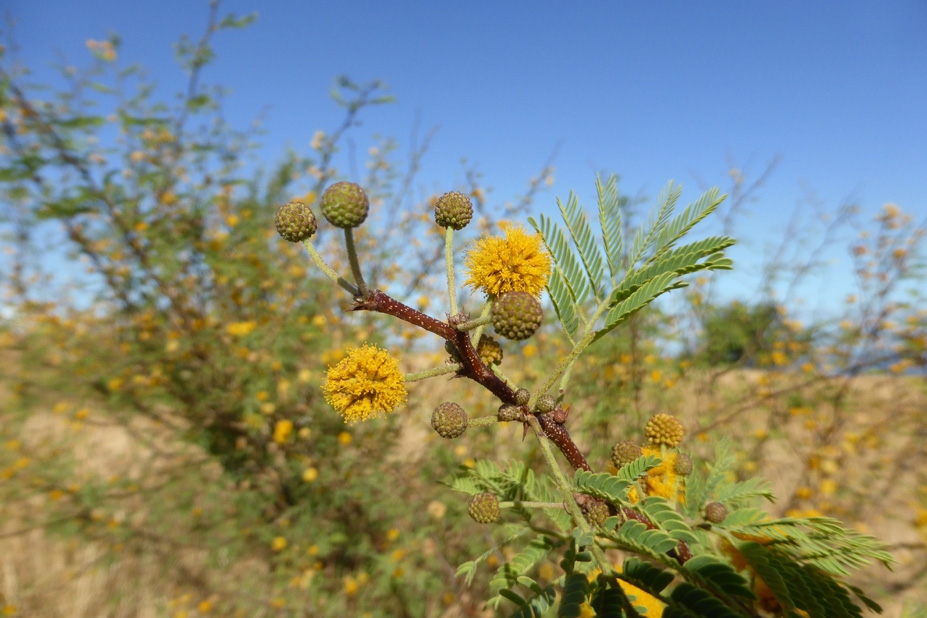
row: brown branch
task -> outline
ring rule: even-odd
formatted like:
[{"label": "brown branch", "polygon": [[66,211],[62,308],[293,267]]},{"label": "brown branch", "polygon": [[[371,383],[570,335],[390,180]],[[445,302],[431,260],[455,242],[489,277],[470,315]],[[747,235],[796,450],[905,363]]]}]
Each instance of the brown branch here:
[{"label": "brown branch", "polygon": [[[459,354],[461,367],[456,375],[468,378],[478,383],[498,397],[503,403],[516,405],[515,392],[484,363],[474,347],[468,332],[458,330],[455,325],[467,320],[465,315],[450,316],[447,322],[440,321],[396,300],[380,290],[370,290],[366,296],[354,298],[353,311],[373,311],[394,316],[408,323],[428,331],[454,344]],[[549,414],[538,414],[537,417],[544,433],[557,447],[575,469],[592,470],[585,457],[573,441],[560,418],[555,415],[556,410]]]},{"label": "brown branch", "polygon": [[543,431],[548,438],[556,445],[575,469],[583,469],[592,472],[592,469],[585,458],[572,439],[564,425],[555,420],[552,413],[536,415]]}]

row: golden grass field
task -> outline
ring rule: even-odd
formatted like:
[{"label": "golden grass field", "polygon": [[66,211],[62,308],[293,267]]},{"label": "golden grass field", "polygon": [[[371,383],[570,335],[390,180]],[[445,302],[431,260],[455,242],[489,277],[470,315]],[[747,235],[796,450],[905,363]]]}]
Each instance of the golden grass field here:
[{"label": "golden grass field", "polygon": [[[898,562],[894,572],[873,566],[853,579],[884,606],[888,618],[901,618],[905,603],[927,603],[926,503],[919,469],[924,466],[923,436],[897,427],[923,427],[927,401],[923,380],[894,376],[870,375],[797,387],[803,376],[774,376],[758,370],[740,370],[710,375],[691,373],[666,393],[643,404],[644,411],[667,406],[691,429],[690,447],[693,452],[708,452],[714,435],[731,434],[745,449],[744,470],[769,478],[779,501],[770,507],[774,514],[817,511],[832,515],[887,542]],[[44,511],[53,499],[47,491],[23,486],[17,501],[3,505],[0,521],[0,587],[7,615],[42,618],[198,616],[212,614],[224,595],[255,594],[270,587],[271,563],[261,555],[218,568],[207,561],[204,548],[172,544],[171,539],[152,539],[145,550],[111,554],[99,540],[48,533],[42,524]],[[94,413],[75,431],[74,421],[39,405],[20,428],[17,448],[32,454],[56,451],[62,459],[75,462],[69,476],[129,479],[138,486],[138,495],[123,500],[110,526],[143,525],[146,517],[145,488],[165,483],[178,466],[200,467],[204,478],[223,483],[219,469],[196,447],[177,442],[165,428],[136,417],[124,424]],[[409,461],[409,470],[433,448],[451,448],[433,439],[426,412],[450,385],[412,388],[402,435],[392,453],[382,453],[383,458]],[[823,402],[806,409],[788,405],[776,388],[808,393],[808,399],[824,400],[822,390],[846,403],[838,415]],[[496,432],[499,458],[520,456],[520,427]],[[441,616],[464,616],[459,605],[451,604]],[[27,477],[18,473],[0,483],[21,483]],[[0,412],[0,423],[9,423],[8,412]],[[268,610],[265,615],[301,615]],[[178,518],[178,525],[191,525],[191,519]],[[581,446],[588,436],[577,436]],[[458,499],[448,491],[447,500]]]}]

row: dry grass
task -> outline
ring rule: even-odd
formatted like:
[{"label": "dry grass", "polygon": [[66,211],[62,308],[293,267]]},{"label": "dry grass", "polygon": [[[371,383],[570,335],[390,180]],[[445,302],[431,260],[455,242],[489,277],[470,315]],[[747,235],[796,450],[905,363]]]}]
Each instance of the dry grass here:
[{"label": "dry grass", "polygon": [[[696,375],[676,387],[680,415],[689,427],[714,427],[732,435],[744,436],[759,474],[771,480],[780,499],[774,511],[820,507],[892,544],[900,566],[893,575],[880,568],[869,569],[858,581],[885,605],[888,618],[900,618],[904,598],[927,603],[927,595],[909,582],[922,582],[925,558],[923,531],[915,526],[920,471],[906,464],[923,464],[923,435],[893,431],[891,420],[916,418],[927,410],[927,397],[921,384],[895,377],[862,376],[842,385],[841,406],[819,403],[812,414],[793,414],[781,397],[766,397],[762,372],[740,371],[713,380]],[[5,505],[0,530],[0,592],[20,615],[49,618],[170,616],[185,606],[193,617],[197,603],[209,599],[184,596],[198,580],[204,589],[237,592],[246,580],[258,587],[269,574],[269,565],[257,557],[225,572],[207,564],[204,550],[154,542],[109,558],[108,545],[74,536],[69,538],[47,533],[39,523],[49,492],[34,490],[17,503]],[[64,417],[40,409],[23,425],[20,438],[26,451],[61,449],[62,461],[73,462],[70,476],[107,478],[116,475],[145,487],[170,475],[173,465],[198,465],[207,459],[193,447],[172,442],[167,429],[136,418],[126,424],[98,418],[76,433]],[[434,439],[427,420],[435,401],[452,394],[458,401],[475,402],[479,395],[456,383],[435,381],[413,388],[404,433],[391,457],[412,461],[428,452],[422,445]],[[838,492],[803,500],[795,498],[801,487],[831,476],[840,479]],[[501,457],[519,456],[515,429],[499,434],[496,447]],[[125,502],[126,519],[120,525],[144,522],[146,510],[142,496]],[[833,384],[810,384],[795,391],[810,400],[822,401],[820,387],[833,388]],[[837,466],[835,474],[825,475],[820,466]],[[695,449],[709,450],[710,443],[696,441]]]}]

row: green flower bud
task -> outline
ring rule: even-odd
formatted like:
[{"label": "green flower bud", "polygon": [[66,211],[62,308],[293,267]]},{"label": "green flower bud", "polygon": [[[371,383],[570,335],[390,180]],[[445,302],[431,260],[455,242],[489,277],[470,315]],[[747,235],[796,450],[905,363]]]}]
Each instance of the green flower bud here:
[{"label": "green flower bud", "polygon": [[550,394],[545,394],[540,396],[536,404],[536,409],[541,413],[548,413],[554,410],[557,404],[557,400],[556,397]]},{"label": "green flower bud", "polygon": [[615,467],[619,469],[641,457],[643,453],[641,447],[632,441],[620,441],[613,446],[611,456],[611,460]]},{"label": "green flower bud", "polygon": [[499,518],[501,511],[498,498],[494,494],[484,492],[476,494],[470,499],[468,506],[468,512],[471,517],[479,523],[487,524],[495,521]]},{"label": "green flower bud", "polygon": [[444,402],[437,407],[433,412],[431,419],[432,426],[438,434],[444,438],[451,439],[456,438],[464,433],[468,425],[468,416],[461,406],[455,403],[449,402]]},{"label": "green flower bud", "polygon": [[471,221],[473,210],[470,198],[462,193],[454,191],[445,194],[439,198],[435,206],[435,220],[438,225],[445,228],[451,228],[455,230],[461,230]]},{"label": "green flower bud", "polygon": [[275,217],[275,225],[278,233],[281,237],[290,242],[301,242],[311,237],[315,232],[317,228],[315,215],[307,205],[300,202],[291,202],[279,207]]},{"label": "green flower bud", "polygon": [[491,320],[496,332],[507,339],[519,341],[531,337],[540,326],[543,316],[541,304],[536,297],[526,292],[509,292],[496,299],[493,303],[491,311]]},{"label": "green flower bud", "polygon": [[717,502],[712,502],[705,506],[705,517],[707,521],[714,523],[722,523],[728,514],[728,510],[724,504]]},{"label": "green flower bud", "polygon": [[327,188],[322,197],[320,205],[323,215],[334,226],[347,229],[357,227],[365,221],[369,210],[369,201],[367,195],[361,187],[354,183],[341,181],[334,184]]}]

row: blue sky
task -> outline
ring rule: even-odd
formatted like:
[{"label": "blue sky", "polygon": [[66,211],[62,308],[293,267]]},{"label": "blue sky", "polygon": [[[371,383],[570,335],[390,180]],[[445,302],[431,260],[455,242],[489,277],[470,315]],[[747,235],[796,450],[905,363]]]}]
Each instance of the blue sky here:
[{"label": "blue sky", "polygon": [[[733,252],[739,271],[723,275],[730,293],[755,290],[756,269],[766,246],[779,241],[795,208],[807,208],[809,194],[828,210],[852,198],[871,216],[888,201],[923,219],[927,210],[927,2],[580,2],[319,2],[238,0],[223,2],[225,11],[259,14],[257,22],[246,30],[222,34],[216,41],[217,61],[206,72],[206,80],[232,89],[226,101],[230,122],[242,127],[266,109],[264,152],[271,160],[288,145],[305,151],[315,130],[333,128],[342,116],[326,95],[333,78],[343,73],[360,82],[383,79],[399,102],[368,111],[356,140],[362,150],[372,133],[393,135],[405,146],[418,117],[421,135],[435,124],[439,127],[419,178],[421,192],[455,189],[463,180],[462,156],[481,171],[496,203],[515,199],[559,143],[554,185],[537,204],[549,212],[572,188],[592,208],[595,172],[618,172],[624,193],[653,197],[671,177],[685,185],[684,201],[699,197],[699,184],[727,186],[729,160],[756,177],[775,156],[782,160],[736,231],[743,244]],[[80,64],[87,56],[85,42],[116,30],[124,39],[120,61],[144,64],[167,96],[180,88],[184,78],[173,62],[172,42],[184,31],[198,38],[206,22],[205,0],[69,0],[5,0],[0,6],[19,21],[14,31],[22,60],[37,70],[61,58]],[[849,261],[843,244],[832,253],[833,272],[802,291],[811,306],[830,303],[850,290]]]}]

